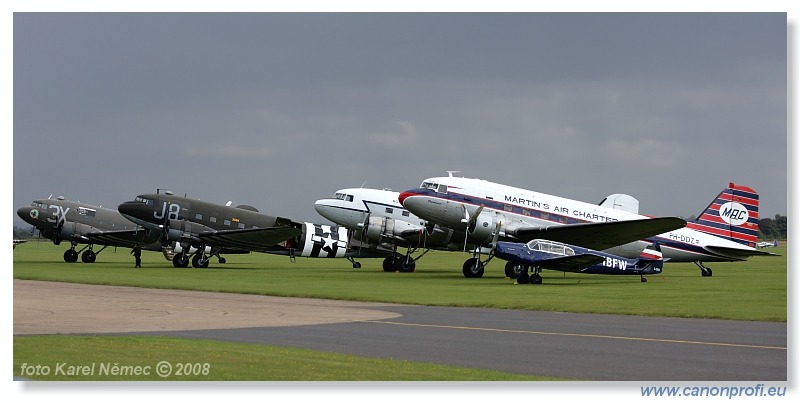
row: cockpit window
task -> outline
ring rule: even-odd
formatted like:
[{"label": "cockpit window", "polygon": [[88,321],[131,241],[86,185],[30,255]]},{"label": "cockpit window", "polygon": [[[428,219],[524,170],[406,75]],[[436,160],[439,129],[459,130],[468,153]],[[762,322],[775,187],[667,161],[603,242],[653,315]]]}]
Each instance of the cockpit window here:
[{"label": "cockpit window", "polygon": [[548,241],[540,240],[533,240],[527,243],[528,248],[532,250],[546,252],[555,254],[563,256],[572,256],[576,254],[573,249],[563,244]]},{"label": "cockpit window", "polygon": [[144,204],[148,206],[152,206],[155,204],[154,200],[146,198],[141,196],[137,196],[135,199],[136,202],[139,202]]},{"label": "cockpit window", "polygon": [[353,195],[346,195],[346,201],[348,202],[352,202],[354,199]]},{"label": "cockpit window", "polygon": [[423,182],[421,186],[421,188],[425,189],[429,189],[433,190],[438,193],[447,193],[447,186],[445,185],[440,184],[431,182]]}]

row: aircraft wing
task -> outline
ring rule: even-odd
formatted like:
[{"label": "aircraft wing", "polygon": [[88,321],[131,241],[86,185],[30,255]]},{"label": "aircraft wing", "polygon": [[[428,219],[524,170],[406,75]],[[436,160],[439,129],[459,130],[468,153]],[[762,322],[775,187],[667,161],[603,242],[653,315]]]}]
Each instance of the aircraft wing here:
[{"label": "aircraft wing", "polygon": [[571,272],[580,273],[584,268],[601,263],[607,258],[597,255],[587,253],[583,254],[570,256],[566,256],[543,260],[537,262],[542,268],[567,272]]},{"label": "aircraft wing", "polygon": [[261,251],[267,248],[272,247],[282,242],[293,238],[302,233],[301,229],[287,226],[280,227],[256,228],[245,229],[225,230],[205,232],[198,234],[199,238],[211,245],[220,246],[225,248],[242,249],[253,251]]},{"label": "aircraft wing", "polygon": [[91,243],[101,245],[125,247],[144,246],[158,242],[158,236],[149,236],[147,231],[142,228],[137,230],[100,231],[89,233],[84,235]]},{"label": "aircraft wing", "polygon": [[677,217],[662,217],[645,219],[591,223],[574,224],[519,228],[510,234],[525,241],[538,238],[571,244],[597,250],[602,250],[636,241],[684,227],[687,221]]}]

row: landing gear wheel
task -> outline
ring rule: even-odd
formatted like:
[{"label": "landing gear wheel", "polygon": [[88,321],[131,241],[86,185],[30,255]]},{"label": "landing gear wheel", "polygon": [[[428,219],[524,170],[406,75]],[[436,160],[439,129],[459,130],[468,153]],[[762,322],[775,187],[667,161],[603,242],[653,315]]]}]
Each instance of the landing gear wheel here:
[{"label": "landing gear wheel", "polygon": [[192,259],[192,266],[196,268],[207,268],[209,265],[209,259],[201,254],[195,254]]},{"label": "landing gear wheel", "polygon": [[188,256],[184,253],[178,253],[180,254],[176,254],[173,258],[173,263],[174,267],[179,268],[184,268],[188,267],[189,261],[189,260]]},{"label": "landing gear wheel", "polygon": [[226,259],[225,258],[220,256],[218,259],[218,261],[220,264],[224,264],[226,263]]},{"label": "landing gear wheel", "polygon": [[78,257],[78,253],[73,249],[67,249],[69,250],[65,251],[63,257],[65,262],[72,263],[77,262]]},{"label": "landing gear wheel", "polygon": [[526,273],[521,273],[516,279],[516,284],[529,284],[531,281],[531,277],[525,272]]},{"label": "landing gear wheel", "polygon": [[91,250],[86,250],[81,254],[81,258],[82,262],[87,263],[94,263],[96,260],[96,254]]},{"label": "landing gear wheel", "polygon": [[387,257],[383,260],[382,267],[385,272],[393,272],[396,270],[395,265],[395,258],[392,256],[388,256],[390,257]]},{"label": "landing gear wheel", "polygon": [[397,269],[401,272],[414,272],[415,270],[415,261],[409,258],[405,258],[401,259],[396,262],[397,266]]},{"label": "landing gear wheel", "polygon": [[709,268],[704,268],[706,269],[701,271],[701,276],[704,277],[711,277],[713,274],[712,270]]},{"label": "landing gear wheel", "polygon": [[641,282],[643,283],[647,282],[647,279],[645,277],[641,277]]},{"label": "landing gear wheel", "polygon": [[525,265],[512,262],[508,261],[505,266],[505,274],[507,278],[515,279],[519,277],[523,273],[527,273],[527,269]]},{"label": "landing gear wheel", "polygon": [[530,278],[530,283],[533,284],[542,284],[542,278],[538,273],[533,275]]},{"label": "landing gear wheel", "polygon": [[477,258],[471,258],[466,260],[463,266],[462,271],[466,278],[479,278],[483,276],[484,272],[484,266],[482,262]]}]

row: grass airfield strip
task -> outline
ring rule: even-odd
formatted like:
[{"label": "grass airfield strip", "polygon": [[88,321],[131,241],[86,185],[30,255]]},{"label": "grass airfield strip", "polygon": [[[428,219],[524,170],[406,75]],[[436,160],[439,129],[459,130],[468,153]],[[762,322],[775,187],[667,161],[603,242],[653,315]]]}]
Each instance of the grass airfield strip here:
[{"label": "grass airfield strip", "polygon": [[158,252],[144,252],[142,268],[136,269],[129,249],[107,249],[98,255],[97,263],[63,263],[64,244],[57,246],[44,242],[27,242],[13,250],[14,278],[21,279],[237,293],[442,306],[479,307],[549,311],[783,322],[787,321],[787,259],[785,246],[768,250],[781,256],[756,257],[744,262],[708,263],[715,275],[701,278],[698,267],[691,263],[666,263],[662,275],[647,276],[648,283],[641,283],[638,276],[585,275],[544,270],[542,285],[515,285],[503,275],[504,261],[497,259],[490,262],[482,279],[463,278],[460,267],[469,254],[456,252],[431,252],[418,262],[415,273],[382,272],[380,259],[360,259],[363,268],[355,269],[345,259],[323,259],[299,258],[293,263],[286,257],[258,253],[226,256],[228,263],[220,264],[212,257],[211,267],[204,269],[176,269]]},{"label": "grass airfield strip", "polygon": [[[128,249],[105,249],[93,264],[63,262],[64,245],[57,246],[43,242],[31,242],[17,246],[13,253],[14,279],[22,279],[300,297],[429,305],[502,308],[571,312],[786,322],[787,308],[787,260],[785,247],[769,249],[783,256],[753,258],[746,262],[708,264],[714,271],[714,277],[702,277],[692,263],[667,263],[663,274],[649,277],[648,283],[639,283],[639,276],[607,276],[567,274],[545,270],[542,285],[515,285],[503,275],[503,260],[493,260],[482,279],[466,279],[461,272],[461,266],[468,253],[431,252],[418,262],[416,273],[387,273],[382,271],[380,259],[361,259],[362,268],[356,270],[344,259],[299,259],[292,264],[287,257],[257,254],[227,256],[228,263],[221,265],[214,259],[208,269],[176,269],[158,253],[142,253],[143,268],[135,269]],[[14,375],[29,379],[66,380],[256,380],[269,381],[292,380],[503,380],[553,380],[422,363],[375,359],[281,347],[157,337],[31,336],[14,337]],[[161,361],[196,364],[201,372],[180,377],[104,376],[99,373],[101,363],[153,367]],[[96,365],[92,377],[54,374],[57,363],[76,366]],[[44,376],[21,372],[22,364],[48,366],[51,374]],[[202,373],[205,362],[210,364],[208,373]]]},{"label": "grass airfield strip", "polygon": [[29,379],[55,381],[154,381],[158,380],[177,381],[552,381],[558,378],[529,376],[502,372],[397,360],[368,358],[302,349],[238,343],[161,337],[101,336],[27,336],[14,338],[14,376]]}]

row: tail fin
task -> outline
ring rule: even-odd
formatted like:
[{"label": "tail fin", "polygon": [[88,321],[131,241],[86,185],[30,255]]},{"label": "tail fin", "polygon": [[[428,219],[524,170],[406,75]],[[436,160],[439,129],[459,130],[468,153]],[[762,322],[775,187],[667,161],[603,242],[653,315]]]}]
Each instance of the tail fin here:
[{"label": "tail fin", "polygon": [[757,239],[759,214],[758,216],[759,195],[751,188],[730,183],[702,213],[699,218],[687,224],[688,228],[717,236],[752,247],[756,245]]},{"label": "tail fin", "polygon": [[656,274],[662,271],[664,261],[660,246],[658,242],[654,242],[653,244],[645,248],[640,254],[639,258],[636,263],[635,266],[643,271],[643,274]]}]

